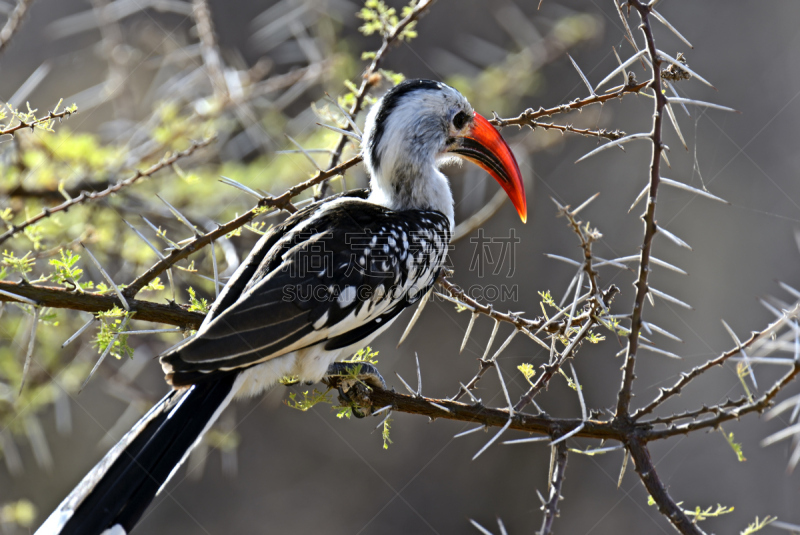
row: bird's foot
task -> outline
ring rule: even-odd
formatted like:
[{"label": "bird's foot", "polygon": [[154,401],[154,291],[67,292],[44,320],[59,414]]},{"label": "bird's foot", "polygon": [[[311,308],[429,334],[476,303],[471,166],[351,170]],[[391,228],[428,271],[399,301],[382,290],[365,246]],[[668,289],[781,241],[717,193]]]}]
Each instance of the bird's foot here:
[{"label": "bird's foot", "polygon": [[347,383],[362,382],[371,388],[384,389],[388,388],[386,383],[376,367],[370,363],[362,362],[334,362],[329,366],[326,376],[326,380],[332,387],[334,382],[337,385],[347,385]]},{"label": "bird's foot", "polygon": [[369,392],[374,389],[386,389],[386,383],[374,365],[362,362],[336,362],[329,366],[326,377],[323,381],[331,387],[338,390],[340,403],[351,408],[353,415],[358,418],[362,418],[369,414],[362,411],[361,407],[370,407],[369,398]]}]

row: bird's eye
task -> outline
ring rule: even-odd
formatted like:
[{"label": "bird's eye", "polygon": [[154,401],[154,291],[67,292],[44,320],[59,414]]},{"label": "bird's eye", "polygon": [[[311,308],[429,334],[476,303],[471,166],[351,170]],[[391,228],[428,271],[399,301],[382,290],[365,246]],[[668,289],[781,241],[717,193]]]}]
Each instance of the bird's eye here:
[{"label": "bird's eye", "polygon": [[468,121],[468,116],[464,111],[459,111],[454,117],[452,123],[456,130],[461,130]]}]

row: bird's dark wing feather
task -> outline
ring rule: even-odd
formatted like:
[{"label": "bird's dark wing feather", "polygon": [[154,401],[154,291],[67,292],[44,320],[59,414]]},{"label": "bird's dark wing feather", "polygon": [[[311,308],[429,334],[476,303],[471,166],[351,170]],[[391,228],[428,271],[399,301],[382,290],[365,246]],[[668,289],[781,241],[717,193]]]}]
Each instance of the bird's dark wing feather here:
[{"label": "bird's dark wing feather", "polygon": [[307,207],[265,236],[231,281],[195,338],[161,358],[170,371],[173,385],[195,382],[216,372],[246,367],[313,344],[324,343],[327,350],[344,348],[368,336],[423,296],[435,279],[449,244],[449,226],[446,218],[437,211],[394,211],[358,199],[343,198]]}]

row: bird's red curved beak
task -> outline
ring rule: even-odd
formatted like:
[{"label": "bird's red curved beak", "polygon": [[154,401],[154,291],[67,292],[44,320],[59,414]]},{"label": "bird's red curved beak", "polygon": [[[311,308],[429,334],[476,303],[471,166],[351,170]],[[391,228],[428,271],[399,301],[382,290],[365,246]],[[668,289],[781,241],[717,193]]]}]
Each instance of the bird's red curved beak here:
[{"label": "bird's red curved beak", "polygon": [[457,137],[454,146],[448,150],[476,164],[488,172],[503,188],[513,203],[521,219],[525,224],[527,217],[527,210],[525,192],[520,171],[514,156],[506,142],[489,121],[475,112],[471,128],[462,136]]}]

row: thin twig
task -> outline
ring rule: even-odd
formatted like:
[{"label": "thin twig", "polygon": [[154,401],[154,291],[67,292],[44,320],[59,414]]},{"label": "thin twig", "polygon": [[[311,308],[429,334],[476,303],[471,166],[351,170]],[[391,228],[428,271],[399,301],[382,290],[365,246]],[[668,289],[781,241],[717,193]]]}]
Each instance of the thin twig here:
[{"label": "thin twig", "polygon": [[537,111],[530,108],[526,110],[516,117],[505,119],[495,116],[490,122],[494,125],[500,128],[510,126],[532,126],[532,123],[541,118],[576,110],[592,104],[603,103],[609,100],[622,97],[627,94],[638,93],[644,88],[652,85],[652,80],[632,85],[626,85],[604,94],[587,97],[583,99],[577,99],[569,103],[546,109],[540,107]]},{"label": "thin twig", "polygon": [[660,165],[663,148],[662,137],[662,126],[664,111],[667,101],[666,96],[661,92],[660,59],[654,40],[649,18],[649,7],[638,0],[634,0],[628,3],[638,11],[642,22],[641,29],[645,38],[652,67],[653,79],[648,83],[654,95],[653,127],[650,134],[652,146],[647,208],[644,217],[645,228],[640,260],[638,277],[635,284],[636,292],[631,318],[631,325],[628,340],[628,348],[624,367],[622,383],[618,396],[616,411],[617,418],[628,419],[635,364],[642,325],[642,315],[644,307],[644,301],[649,290],[647,281],[650,270],[650,258],[653,239],[658,229],[655,219],[657,193],[660,182]]},{"label": "thin twig", "polygon": [[0,245],[19,232],[30,226],[55,213],[66,211],[73,206],[106,197],[134,183],[144,177],[148,177],[161,170],[172,165],[179,160],[189,156],[199,149],[208,146],[217,138],[211,137],[199,142],[194,142],[184,151],[177,152],[153,165],[145,171],[138,170],[131,176],[99,192],[83,192],[78,196],[68,200],[54,208],[46,208],[41,212],[18,225],[10,225],[9,229],[0,236]]},{"label": "thin twig", "polygon": [[29,7],[33,2],[35,0],[18,0],[17,5],[0,31],[0,53],[2,53],[9,42],[19,29],[22,21]]},{"label": "thin twig", "polygon": [[38,126],[45,124],[57,119],[60,120],[68,118],[73,114],[76,113],[70,109],[66,109],[60,112],[51,111],[46,115],[29,122],[25,122],[18,119],[18,124],[11,126],[10,124],[4,129],[0,129],[0,136],[9,134],[12,135],[18,131],[27,128],[34,129]]},{"label": "thin twig", "polygon": [[[368,92],[381,79],[375,76],[381,63],[391,46],[398,42],[398,38],[409,25],[414,23],[426,13],[437,0],[423,0],[405,17],[385,35],[381,46],[374,56],[372,61],[363,74],[361,83],[355,95],[355,100],[348,112],[351,117],[355,117],[361,110]],[[348,135],[342,135],[332,154],[327,168],[336,167],[341,159],[344,148],[348,140]],[[323,181],[320,191],[320,198],[327,194],[327,182]],[[345,130],[352,131],[352,124],[349,120]]]},{"label": "thin twig", "polygon": [[537,535],[551,535],[554,521],[559,514],[558,503],[562,498],[561,493],[561,489],[564,481],[568,450],[566,445],[566,441],[562,441],[551,448],[553,460],[551,463],[553,465],[552,478],[549,482],[549,498],[542,508],[544,512],[542,526]]}]

